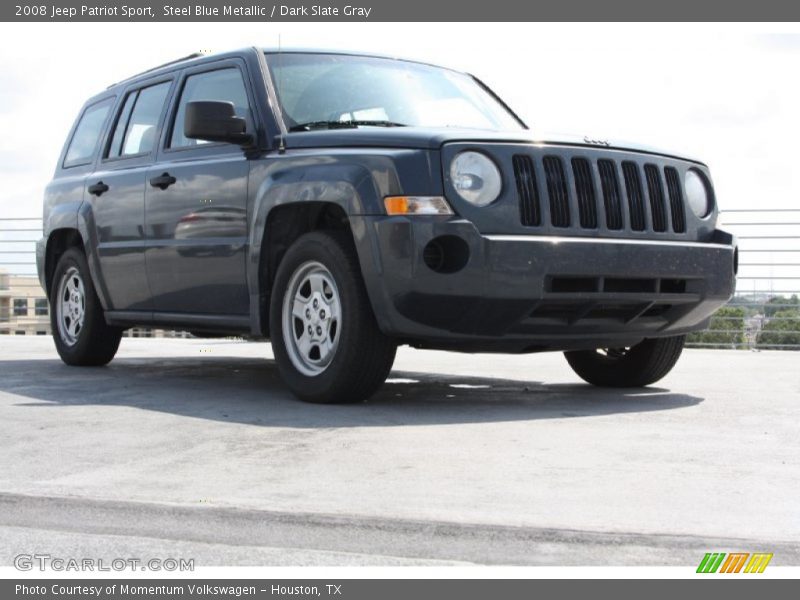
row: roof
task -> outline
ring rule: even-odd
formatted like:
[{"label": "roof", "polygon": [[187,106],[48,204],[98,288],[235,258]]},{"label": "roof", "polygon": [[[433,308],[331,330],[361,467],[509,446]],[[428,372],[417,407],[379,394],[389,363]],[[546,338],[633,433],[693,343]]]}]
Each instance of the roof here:
[{"label": "roof", "polygon": [[367,52],[355,50],[340,50],[307,47],[299,48],[289,48],[263,47],[258,49],[265,53],[276,54],[280,53],[287,54],[299,53],[314,54],[326,54],[348,56],[355,56],[386,59],[419,64],[456,71],[456,69],[433,63],[391,55],[372,52]]},{"label": "roof", "polygon": [[317,48],[305,48],[251,47],[241,49],[212,54],[204,51],[195,52],[183,57],[161,64],[125,78],[108,86],[108,89],[144,76],[158,74],[161,70],[166,71],[176,67],[208,59],[215,59],[238,55],[253,51],[271,54],[301,54],[327,54],[347,56],[357,56],[401,61],[454,70],[432,63],[389,55],[384,55],[379,53],[350,50],[337,50]]},{"label": "roof", "polygon": [[210,56],[207,52],[199,51],[177,59],[172,60],[148,69],[128,77],[122,80],[109,85],[107,89],[114,87],[121,84],[138,78],[142,76],[157,72],[183,63]]}]

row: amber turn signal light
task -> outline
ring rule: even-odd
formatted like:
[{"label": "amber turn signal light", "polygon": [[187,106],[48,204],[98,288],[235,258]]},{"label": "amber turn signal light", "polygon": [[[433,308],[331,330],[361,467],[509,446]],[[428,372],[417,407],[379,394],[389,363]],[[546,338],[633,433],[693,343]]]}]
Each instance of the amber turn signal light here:
[{"label": "amber turn signal light", "polygon": [[436,196],[389,196],[384,198],[384,203],[386,211],[388,215],[450,215],[454,213],[445,198]]}]

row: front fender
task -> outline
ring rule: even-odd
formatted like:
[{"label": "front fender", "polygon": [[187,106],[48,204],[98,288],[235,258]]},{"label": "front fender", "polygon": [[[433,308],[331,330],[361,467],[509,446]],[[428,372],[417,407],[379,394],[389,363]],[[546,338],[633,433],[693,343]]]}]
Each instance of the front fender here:
[{"label": "front fender", "polygon": [[364,231],[357,231],[360,220],[354,217],[384,214],[383,198],[392,194],[442,195],[442,186],[438,152],[409,149],[371,149],[338,151],[329,149],[325,154],[314,151],[291,151],[284,154],[270,154],[251,163],[249,192],[250,228],[247,272],[253,335],[259,335],[262,330],[259,296],[259,275],[265,233],[270,214],[276,207],[305,202],[326,202],[340,206],[350,221],[361,264],[373,260],[374,253],[369,250],[369,241]]}]

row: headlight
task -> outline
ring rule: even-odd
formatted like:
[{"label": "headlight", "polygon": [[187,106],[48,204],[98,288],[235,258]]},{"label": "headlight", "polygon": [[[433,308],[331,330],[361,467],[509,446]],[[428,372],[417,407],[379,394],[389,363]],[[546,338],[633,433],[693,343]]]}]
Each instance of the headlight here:
[{"label": "headlight", "polygon": [[687,202],[693,213],[697,216],[701,218],[708,216],[712,209],[712,203],[708,185],[704,177],[694,170],[689,170],[686,174],[684,182],[684,186]]},{"label": "headlight", "polygon": [[480,153],[472,151],[460,152],[453,160],[450,169],[450,175],[454,188],[463,199],[476,206],[485,206],[496,200],[500,194],[502,186],[502,181],[500,172],[491,159]]}]

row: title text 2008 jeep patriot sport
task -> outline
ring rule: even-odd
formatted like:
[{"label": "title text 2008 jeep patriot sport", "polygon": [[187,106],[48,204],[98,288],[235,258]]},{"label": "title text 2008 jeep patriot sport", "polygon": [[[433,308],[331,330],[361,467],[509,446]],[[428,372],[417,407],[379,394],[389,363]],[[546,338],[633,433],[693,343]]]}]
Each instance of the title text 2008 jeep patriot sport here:
[{"label": "title text 2008 jeep patriot sport", "polygon": [[54,339],[61,358],[70,365],[103,365],[114,357],[123,329],[136,325],[182,328],[202,335],[229,334],[271,339],[278,367],[289,388],[302,399],[320,403],[367,399],[387,379],[398,344],[473,352],[565,351],[569,364],[585,381],[604,386],[643,386],[662,378],[678,360],[687,332],[704,328],[712,312],[731,297],[736,269],[736,240],[716,227],[717,209],[708,169],[702,163],[651,150],[586,139],[537,139],[490,88],[470,75],[415,62],[351,54],[250,49],[208,57],[194,56],[161,66],[108,88],[87,102],[69,135],[44,201],[44,235],[37,248],[38,275],[50,298]]}]

